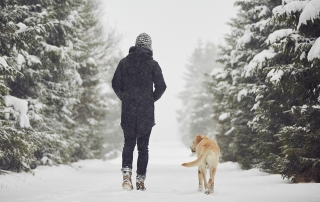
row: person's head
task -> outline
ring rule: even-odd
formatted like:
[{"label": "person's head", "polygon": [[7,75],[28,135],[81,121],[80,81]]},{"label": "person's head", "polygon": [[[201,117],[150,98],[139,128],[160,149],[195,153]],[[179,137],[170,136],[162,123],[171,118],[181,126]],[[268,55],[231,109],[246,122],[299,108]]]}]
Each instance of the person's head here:
[{"label": "person's head", "polygon": [[136,39],[136,41],[135,46],[139,47],[146,48],[152,51],[152,42],[151,38],[148,34],[144,33],[141,33],[141,35],[140,33]]}]

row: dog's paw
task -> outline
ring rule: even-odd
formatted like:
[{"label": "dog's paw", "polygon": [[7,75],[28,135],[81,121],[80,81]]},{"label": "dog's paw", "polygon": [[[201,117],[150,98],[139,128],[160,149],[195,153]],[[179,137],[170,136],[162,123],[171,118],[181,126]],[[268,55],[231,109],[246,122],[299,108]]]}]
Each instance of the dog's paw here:
[{"label": "dog's paw", "polygon": [[206,188],[204,193],[207,195],[211,194],[212,192],[213,194],[213,190],[207,189]]},{"label": "dog's paw", "polygon": [[203,191],[203,187],[201,186],[199,186],[198,189],[199,192],[202,192]]}]

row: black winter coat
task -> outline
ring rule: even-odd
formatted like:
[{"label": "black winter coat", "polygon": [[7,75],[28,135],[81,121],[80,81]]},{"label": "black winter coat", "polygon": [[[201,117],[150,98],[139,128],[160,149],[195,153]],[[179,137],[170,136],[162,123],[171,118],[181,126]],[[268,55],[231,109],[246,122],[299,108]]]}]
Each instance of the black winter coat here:
[{"label": "black winter coat", "polygon": [[124,134],[130,138],[135,137],[135,131],[138,138],[147,133],[155,125],[154,112],[154,102],[160,98],[166,89],[166,85],[162,73],[162,71],[158,63],[152,57],[153,54],[151,50],[139,47],[131,47],[128,55],[120,61],[114,74],[112,81],[112,86],[115,93],[122,102],[121,122],[121,126],[124,131]]}]

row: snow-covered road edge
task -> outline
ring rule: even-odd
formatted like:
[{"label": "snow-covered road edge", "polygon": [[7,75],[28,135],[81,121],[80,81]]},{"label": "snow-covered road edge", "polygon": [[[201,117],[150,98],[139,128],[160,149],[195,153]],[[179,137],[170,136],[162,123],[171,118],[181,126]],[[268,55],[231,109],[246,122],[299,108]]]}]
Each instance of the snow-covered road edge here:
[{"label": "snow-covered road edge", "polygon": [[279,202],[288,201],[292,202],[311,201],[315,202],[320,200],[320,184],[312,183],[308,183],[292,184],[287,181],[282,179],[280,175],[271,175],[255,169],[244,171],[239,168],[238,164],[229,162],[221,163],[218,168],[215,183],[215,193],[209,196],[197,191],[197,168],[187,168],[180,166],[183,162],[196,158],[190,155],[190,151],[179,143],[172,144],[162,143],[150,143],[150,162],[146,182],[147,191],[143,192],[135,190],[128,192],[122,190],[121,185],[120,158],[111,161],[91,160],[86,160],[77,162],[70,165],[63,165],[50,167],[40,166],[34,170],[35,175],[28,173],[16,173],[0,176],[0,202],[29,201],[35,202],[78,201],[98,202],[103,201],[119,202],[128,201],[182,201],[186,202],[193,201],[213,201],[225,202],[242,201],[246,202],[267,201]]}]

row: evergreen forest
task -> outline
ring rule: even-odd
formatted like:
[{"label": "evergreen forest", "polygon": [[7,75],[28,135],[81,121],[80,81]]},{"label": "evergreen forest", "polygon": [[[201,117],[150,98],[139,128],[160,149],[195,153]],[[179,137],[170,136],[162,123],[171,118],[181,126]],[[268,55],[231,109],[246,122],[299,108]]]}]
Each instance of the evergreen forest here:
[{"label": "evergreen forest", "polygon": [[111,76],[119,59],[119,54],[116,50],[120,37],[111,29],[106,29],[99,20],[104,13],[100,1],[94,0],[0,0],[0,125],[0,171],[30,171],[39,165],[54,165],[73,162],[80,159],[97,158],[114,155],[114,151],[119,148],[122,136],[119,130],[119,116],[118,112],[120,104],[110,87]]},{"label": "evergreen forest", "polygon": [[[238,162],[242,169],[258,168],[266,172],[279,174],[295,183],[302,182],[320,182],[320,35],[320,0],[307,1],[279,0],[237,0],[234,5],[238,8],[236,17],[230,20],[229,25],[232,32],[225,36],[226,44],[219,47],[215,53],[204,45],[200,52],[198,47],[191,58],[185,79],[187,88],[181,93],[182,101],[188,103],[179,111],[182,137],[189,142],[196,133],[204,133],[217,141],[221,149],[220,161],[224,162],[229,161]],[[187,75],[196,73],[203,73],[200,80],[202,84],[192,84],[192,78]],[[197,88],[196,92],[190,93],[192,88]],[[187,118],[185,111],[191,112]],[[189,95],[187,101],[184,95]]]},{"label": "evergreen forest", "polygon": [[[225,43],[218,46],[211,43],[199,43],[192,54],[186,67],[185,88],[179,95],[182,105],[177,118],[183,143],[189,145],[196,133],[201,133],[209,136],[217,141],[221,149],[220,162],[238,162],[242,169],[258,168],[265,172],[279,174],[295,183],[304,182],[320,182],[320,0],[238,0],[234,2],[237,9],[237,15],[228,22],[231,32],[225,36]],[[0,0],[0,174],[12,171],[18,172],[23,171],[30,172],[39,165],[51,165],[66,164],[83,159],[115,157],[122,147],[123,137],[120,125],[120,103],[109,85],[118,62],[122,57],[118,47],[121,37],[115,31],[102,24],[100,20],[103,15],[103,6],[101,0]]]}]

